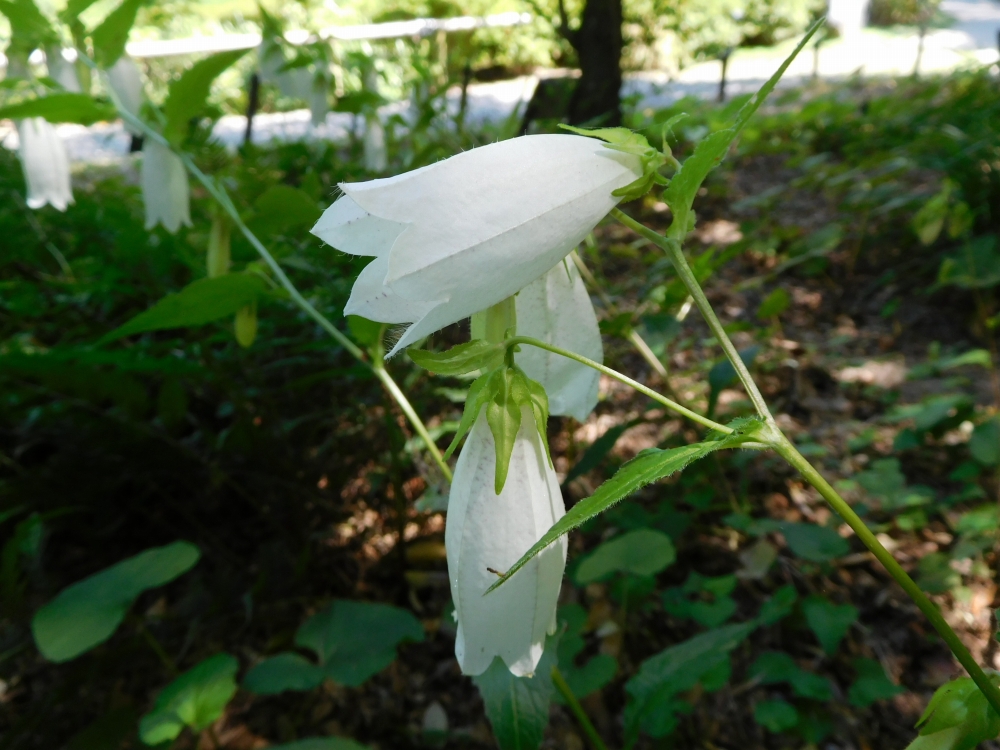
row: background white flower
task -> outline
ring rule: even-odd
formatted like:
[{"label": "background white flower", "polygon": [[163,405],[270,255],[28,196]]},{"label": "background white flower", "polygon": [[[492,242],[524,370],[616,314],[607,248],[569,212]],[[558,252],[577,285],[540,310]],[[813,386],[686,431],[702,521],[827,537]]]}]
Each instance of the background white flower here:
[{"label": "background white flower", "polygon": [[65,211],[68,205],[74,202],[72,194],[69,161],[65,147],[54,126],[41,117],[23,119],[17,123],[19,142],[19,157],[22,164],[27,186],[27,205],[34,210],[48,204],[61,211]]},{"label": "background white flower", "polygon": [[160,223],[171,233],[176,232],[181,225],[191,226],[189,187],[187,173],[181,159],[168,148],[153,139],[146,138],[142,149],[141,182],[145,205],[146,219],[145,227],[148,231]]},{"label": "background white flower", "polygon": [[[136,63],[126,55],[122,55],[107,72],[109,84],[118,98],[123,108],[131,115],[138,117],[144,100],[144,90],[140,71]],[[125,128],[131,135],[141,135],[141,131],[125,122]]]},{"label": "background white flower", "polygon": [[[521,290],[515,298],[518,334],[535,338],[603,363],[603,346],[594,307],[576,265],[568,259],[564,259],[547,273]],[[550,414],[572,416],[582,423],[595,407],[598,399],[599,373],[591,368],[559,355],[535,347],[524,345],[515,357],[516,362],[530,378],[542,384],[548,396]]]},{"label": "background white flower", "polygon": [[519,573],[486,597],[482,595],[498,578],[486,568],[504,572],[565,513],[562,495],[554,470],[550,466],[530,409],[525,408],[513,450],[508,478],[499,496],[494,492],[495,444],[483,411],[477,419],[457,463],[450,495],[445,536],[451,590],[457,616],[456,657],[464,674],[475,675],[483,673],[499,655],[513,674],[520,676],[532,675],[543,653],[546,633],[554,631],[556,606],[565,565],[567,543],[565,535],[531,560]]},{"label": "background white flower", "polygon": [[357,280],[345,312],[388,323],[412,323],[389,355],[425,336],[507,298],[542,275],[568,254],[619,201],[610,193],[642,176],[638,157],[609,149],[595,139],[571,135],[538,135],[517,138],[481,147],[396,177],[340,186],[345,195],[325,212],[312,232],[343,252],[376,257]]}]

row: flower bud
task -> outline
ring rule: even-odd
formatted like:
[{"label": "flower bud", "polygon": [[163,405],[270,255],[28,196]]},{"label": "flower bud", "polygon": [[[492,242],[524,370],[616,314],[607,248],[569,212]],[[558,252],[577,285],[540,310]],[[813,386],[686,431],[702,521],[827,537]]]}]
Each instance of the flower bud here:
[{"label": "flower bud", "polygon": [[142,152],[141,183],[145,203],[146,219],[145,227],[148,231],[161,223],[169,232],[175,233],[181,225],[191,226],[189,202],[189,188],[186,170],[181,159],[168,148],[150,137],[144,141]]}]

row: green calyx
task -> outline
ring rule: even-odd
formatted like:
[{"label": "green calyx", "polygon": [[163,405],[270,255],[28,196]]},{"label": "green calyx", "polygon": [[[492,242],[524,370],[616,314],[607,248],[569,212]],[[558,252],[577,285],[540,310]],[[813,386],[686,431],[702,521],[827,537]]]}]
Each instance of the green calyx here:
[{"label": "green calyx", "polygon": [[486,407],[486,418],[494,439],[496,456],[495,491],[499,496],[505,483],[516,438],[521,426],[523,408],[530,408],[551,467],[551,458],[547,437],[547,424],[549,412],[548,399],[544,389],[539,383],[528,378],[518,366],[505,363],[481,376],[472,383],[466,401],[464,412],[454,438],[444,455],[446,459],[451,456],[463,438],[472,428],[482,409]]},{"label": "green calyx", "polygon": [[655,185],[667,186],[670,181],[660,174],[659,170],[667,164],[677,170],[679,164],[672,154],[667,142],[667,135],[674,124],[686,115],[680,114],[667,121],[663,126],[662,151],[652,147],[643,135],[623,127],[588,129],[577,128],[569,125],[559,125],[564,129],[579,135],[593,137],[605,141],[606,148],[638,156],[643,170],[643,175],[627,185],[612,191],[612,195],[626,202],[636,199],[644,195]]}]

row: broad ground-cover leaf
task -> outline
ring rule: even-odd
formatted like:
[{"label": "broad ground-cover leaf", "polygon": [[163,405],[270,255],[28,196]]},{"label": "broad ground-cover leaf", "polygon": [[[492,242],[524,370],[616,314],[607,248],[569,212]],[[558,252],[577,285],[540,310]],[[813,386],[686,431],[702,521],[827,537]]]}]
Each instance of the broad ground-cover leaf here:
[{"label": "broad ground-cover leaf", "polygon": [[691,688],[710,672],[729,659],[729,652],[746,639],[756,626],[756,621],[742,624],[730,625],[708,631],[667,649],[643,662],[637,674],[626,683],[626,690],[632,698],[626,709],[625,723],[626,745],[630,746],[651,718],[654,706],[660,710],[676,695]]},{"label": "broad ground-cover leaf", "polygon": [[249,671],[244,682],[244,688],[259,694],[272,694],[290,690],[308,690],[318,686],[325,678],[350,687],[358,686],[390,664],[395,657],[398,644],[404,641],[422,641],[425,634],[419,620],[406,610],[383,604],[335,599],[329,606],[304,622],[295,635],[295,645],[315,652],[319,663],[315,665],[299,654],[284,652],[264,660]]},{"label": "broad ground-cover leaf", "polygon": [[284,744],[271,746],[269,750],[367,750],[367,746],[360,744],[352,739],[340,737],[315,737],[311,738],[307,738]]},{"label": "broad ground-cover leaf", "polygon": [[266,290],[266,281],[256,274],[244,273],[234,273],[212,278],[201,279],[190,284],[178,293],[169,295],[152,307],[101,338],[99,343],[106,343],[126,336],[149,331],[183,327],[196,327],[233,314],[254,301]]},{"label": "broad ground-cover leaf", "polygon": [[200,114],[204,107],[209,94],[212,83],[216,77],[246,54],[246,50],[236,50],[218,53],[196,63],[170,85],[167,99],[163,108],[166,119],[163,135],[174,144],[181,142],[187,132],[190,120]]},{"label": "broad ground-cover leaf", "polygon": [[549,709],[554,690],[551,679],[551,672],[556,663],[556,655],[558,651],[558,637],[551,637],[546,640],[545,650],[533,676],[520,678],[513,675],[499,656],[495,658],[488,670],[473,679],[480,693],[497,742],[501,750],[535,750],[540,746],[549,718]]},{"label": "broad ground-cover leaf", "polygon": [[186,726],[198,733],[219,718],[237,688],[235,681],[238,664],[236,658],[224,652],[206,659],[190,670],[180,675],[161,692],[151,712],[143,717],[140,723],[140,737],[146,745],[155,745],[175,739]]},{"label": "broad ground-cover leaf", "polygon": [[89,125],[99,121],[113,120],[117,118],[117,110],[110,103],[99,101],[86,94],[70,92],[56,92],[49,95],[28,100],[0,108],[0,119],[20,119],[34,117],[41,117],[52,123],[70,123]]},{"label": "broad ground-cover leaf", "polygon": [[616,572],[630,573],[645,576],[654,575],[672,564],[677,557],[671,538],[662,532],[650,529],[637,529],[612,539],[600,545],[582,561],[576,571],[576,579],[579,584],[584,585],[607,577]]},{"label": "broad ground-cover leaf", "polygon": [[303,190],[279,183],[267,189],[255,202],[254,207],[256,215],[249,222],[250,229],[257,234],[269,235],[278,234],[297,227],[313,226],[319,218],[322,212],[316,201]]},{"label": "broad ground-cover leaf", "polygon": [[754,718],[756,723],[770,731],[776,733],[785,731],[797,725],[799,721],[799,716],[794,706],[783,700],[765,700],[756,704],[754,708]]},{"label": "broad ground-cover leaf", "polygon": [[789,547],[798,557],[815,562],[824,562],[845,554],[851,550],[847,541],[841,537],[832,529],[812,524],[804,524],[789,522],[780,524],[780,529]]},{"label": "broad ground-cover leaf", "polygon": [[642,452],[634,459],[623,465],[614,476],[599,487],[593,495],[577,503],[532,546],[488,591],[492,591],[513,575],[532,558],[554,541],[646,485],[682,470],[692,462],[716,450],[734,447],[747,439],[742,433],[738,432],[715,441],[711,440],[667,450],[652,449]]},{"label": "broad ground-cover leaf", "polygon": [[[594,656],[581,666],[576,666],[575,659],[585,646],[582,632],[587,620],[587,614],[581,605],[573,604],[558,608],[558,622],[562,629],[557,653],[559,667],[574,696],[581,699],[607,685],[614,677],[617,671],[617,661],[611,655],[602,653]],[[554,698],[561,703],[561,698],[557,693]]]},{"label": "broad ground-cover leaf", "polygon": [[879,700],[887,699],[904,692],[906,690],[896,685],[887,677],[881,664],[876,660],[865,658],[858,658],[853,661],[858,675],[856,680],[849,690],[849,700],[853,705],[864,708]]},{"label": "broad ground-cover leaf", "polygon": [[38,648],[46,658],[58,662],[69,660],[101,643],[111,636],[136,598],[144,591],[170,582],[191,568],[200,556],[198,548],[187,542],[180,541],[166,546],[147,550],[68,587],[38,611],[32,621],[32,630]]},{"label": "broad ground-cover leaf", "polygon": [[837,605],[818,595],[813,595],[802,601],[802,609],[808,623],[826,653],[832,655],[851,626],[858,618],[858,609],[851,604]]},{"label": "broad ground-cover leaf", "polygon": [[833,694],[829,680],[799,667],[788,653],[775,651],[767,651],[760,654],[750,668],[749,676],[759,679],[762,684],[790,683],[796,696],[822,701],[832,700]]}]

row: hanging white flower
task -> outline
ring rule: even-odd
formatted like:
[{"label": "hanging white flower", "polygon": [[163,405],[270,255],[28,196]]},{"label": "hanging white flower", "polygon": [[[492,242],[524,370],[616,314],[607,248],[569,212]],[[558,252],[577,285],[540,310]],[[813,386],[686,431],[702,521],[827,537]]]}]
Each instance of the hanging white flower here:
[{"label": "hanging white flower", "polygon": [[[126,55],[122,55],[107,72],[109,84],[125,111],[137,118],[145,97],[141,75],[139,68],[133,60]],[[141,131],[126,123],[125,127],[126,131],[133,135],[142,135]]]},{"label": "hanging white flower", "polygon": [[376,256],[357,279],[345,312],[381,322],[411,324],[389,355],[431,333],[509,297],[545,273],[570,252],[619,201],[610,192],[633,182],[644,173],[639,157],[607,148],[595,139],[571,135],[537,135],[516,138],[464,152],[443,161],[394,177],[340,186],[345,195],[328,208],[312,232],[344,253]]},{"label": "hanging white flower", "polygon": [[[515,298],[518,335],[528,336],[576,353],[598,362],[603,362],[603,347],[595,310],[576,265],[568,259],[564,259],[547,273],[524,288]],[[550,414],[571,416],[583,422],[595,407],[598,399],[599,373],[593,369],[562,356],[532,346],[523,346],[514,359],[530,378],[542,384],[548,396]]]},{"label": "hanging white flower", "polygon": [[365,130],[363,142],[364,164],[366,169],[371,172],[383,172],[387,167],[387,156],[384,129],[377,111],[365,116]]},{"label": "hanging white flower", "polygon": [[169,232],[175,233],[181,225],[191,226],[189,199],[189,189],[187,173],[181,159],[168,148],[153,139],[147,138],[144,142],[142,151],[141,182],[145,205],[146,219],[145,229],[149,230],[161,223]]},{"label": "hanging white flower", "polygon": [[456,657],[464,674],[475,675],[483,673],[498,655],[514,675],[531,676],[543,654],[546,633],[554,632],[556,607],[565,565],[567,544],[565,535],[532,559],[519,573],[486,597],[482,595],[497,579],[497,573],[507,571],[566,511],[556,474],[550,465],[530,409],[523,408],[521,426],[514,443],[507,480],[499,496],[494,490],[495,444],[484,411],[479,414],[457,463],[449,500],[445,537],[450,584],[457,618]]},{"label": "hanging white flower", "polygon": [[[66,90],[75,93],[80,93],[82,90],[76,70],[71,60],[67,59],[62,49],[58,46],[53,46],[46,49],[46,66],[50,77]],[[75,51],[70,53],[75,60]]]},{"label": "hanging white flower", "polygon": [[23,119],[17,123],[19,142],[19,155],[27,185],[27,205],[34,210],[48,204],[61,211],[65,211],[68,205],[74,202],[72,194],[69,161],[65,147],[54,126],[41,117]]}]

